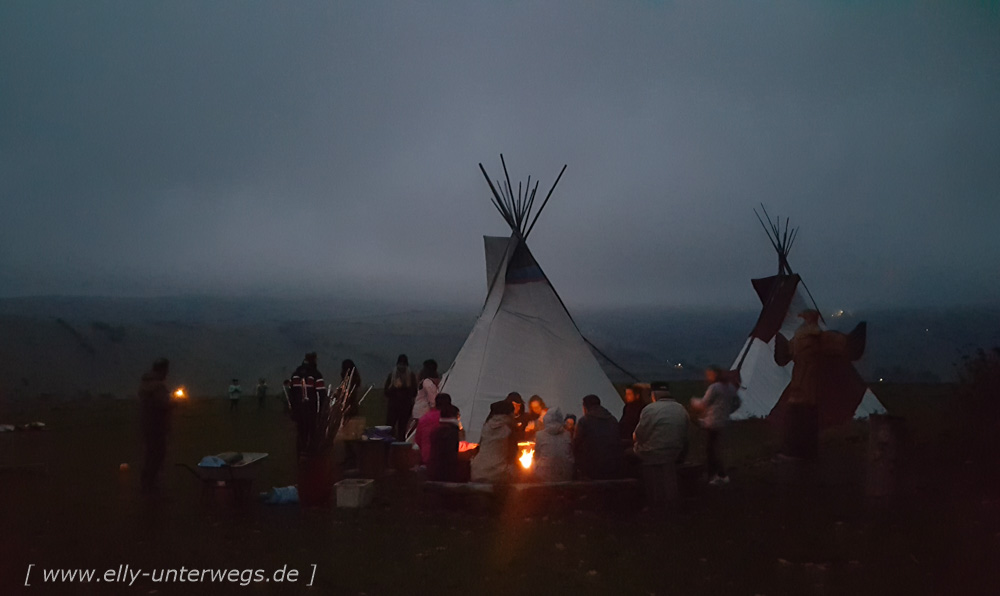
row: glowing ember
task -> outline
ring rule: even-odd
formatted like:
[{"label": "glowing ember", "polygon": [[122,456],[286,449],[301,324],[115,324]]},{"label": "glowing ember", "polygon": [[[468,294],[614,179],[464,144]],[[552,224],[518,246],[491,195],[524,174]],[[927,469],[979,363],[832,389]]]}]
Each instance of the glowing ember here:
[{"label": "glowing ember", "polygon": [[179,387],[181,388],[177,388],[173,394],[173,397],[178,400],[183,400],[187,398],[187,395],[183,387]]},{"label": "glowing ember", "polygon": [[533,463],[534,447],[534,443],[528,442],[524,442],[517,444],[521,450],[520,455],[518,459],[522,467],[526,470],[530,469]]},{"label": "glowing ember", "polygon": [[478,448],[478,443],[472,443],[465,441],[459,441],[459,451],[460,453],[469,451]]}]

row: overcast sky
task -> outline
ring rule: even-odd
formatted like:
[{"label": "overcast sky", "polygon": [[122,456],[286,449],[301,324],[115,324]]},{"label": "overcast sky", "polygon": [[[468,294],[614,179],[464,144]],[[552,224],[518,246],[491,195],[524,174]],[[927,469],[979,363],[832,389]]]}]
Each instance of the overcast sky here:
[{"label": "overcast sky", "polygon": [[1000,302],[1000,18],[981,2],[443,2],[7,2],[0,3],[0,295],[65,294],[153,295],[202,293],[236,295],[352,292],[406,300],[478,303],[486,291],[481,236],[507,234],[476,164],[500,177],[499,152],[505,153],[512,179],[538,178],[545,192],[564,163],[570,165],[528,242],[545,271],[570,306],[643,304],[757,307],[748,279],[776,273],[776,257],[751,210],[760,202],[802,228],[790,259],[823,308]]}]

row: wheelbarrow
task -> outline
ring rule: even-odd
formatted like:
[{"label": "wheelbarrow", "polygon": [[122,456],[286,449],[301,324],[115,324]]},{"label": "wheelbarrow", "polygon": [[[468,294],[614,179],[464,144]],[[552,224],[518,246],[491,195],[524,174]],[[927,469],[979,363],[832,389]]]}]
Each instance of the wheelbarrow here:
[{"label": "wheelbarrow", "polygon": [[216,489],[229,489],[232,493],[234,502],[240,503],[244,502],[253,494],[252,485],[261,468],[261,462],[268,457],[268,453],[230,452],[225,452],[216,455],[203,458],[199,464],[192,466],[186,463],[178,463],[177,465],[185,468],[191,472],[201,483],[203,498],[209,498]]}]

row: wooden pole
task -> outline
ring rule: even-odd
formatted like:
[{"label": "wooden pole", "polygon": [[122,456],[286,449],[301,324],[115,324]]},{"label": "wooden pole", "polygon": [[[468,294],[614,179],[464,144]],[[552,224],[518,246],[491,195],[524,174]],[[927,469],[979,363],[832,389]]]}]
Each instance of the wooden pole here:
[{"label": "wooden pole", "polygon": [[[500,154],[501,161],[505,176],[507,187],[509,197],[511,201],[513,208],[512,188],[508,172],[503,154]],[[514,224],[516,227],[516,220]]]},{"label": "wooden pole", "polygon": [[527,231],[523,235],[525,239],[527,238],[534,226],[552,194],[552,193],[560,180],[568,165],[564,165],[543,202],[540,207]]},{"label": "wooden pole", "polygon": [[496,201],[495,205],[506,221],[510,222],[510,215],[504,210],[500,196],[493,184],[482,163],[480,163],[479,166],[485,178]]},{"label": "wooden pole", "polygon": [[531,210],[532,208],[539,184],[536,179],[536,184],[534,188],[531,192],[531,194],[525,211],[526,217],[530,217]]}]

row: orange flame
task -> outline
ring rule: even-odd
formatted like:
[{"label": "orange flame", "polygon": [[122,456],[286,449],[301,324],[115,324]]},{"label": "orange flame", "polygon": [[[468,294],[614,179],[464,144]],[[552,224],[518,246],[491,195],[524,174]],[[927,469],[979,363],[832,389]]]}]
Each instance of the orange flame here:
[{"label": "orange flame", "polygon": [[518,459],[522,467],[526,470],[530,469],[533,463],[534,448],[534,444],[530,442],[523,442],[518,444],[521,449],[521,453]]},{"label": "orange flame", "polygon": [[179,387],[173,392],[173,397],[178,400],[183,400],[187,398],[187,395],[183,387]]}]

